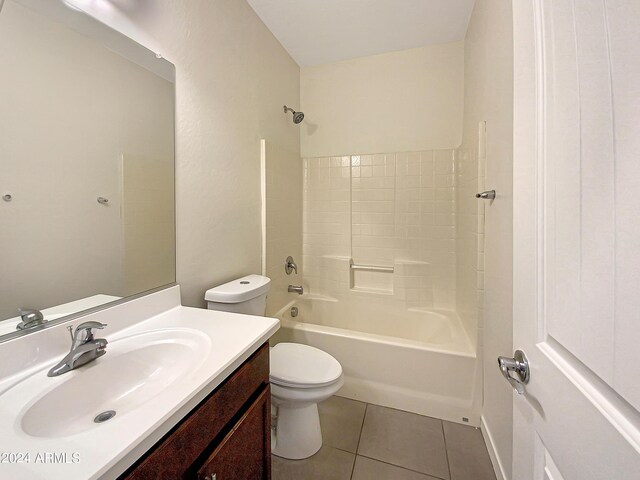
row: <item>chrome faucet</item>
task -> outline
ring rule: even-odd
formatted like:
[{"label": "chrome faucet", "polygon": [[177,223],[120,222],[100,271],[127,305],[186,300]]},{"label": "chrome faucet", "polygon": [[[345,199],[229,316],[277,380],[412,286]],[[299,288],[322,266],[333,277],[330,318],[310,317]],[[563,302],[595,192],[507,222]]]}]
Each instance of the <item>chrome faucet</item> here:
[{"label": "chrome faucet", "polygon": [[[92,329],[102,329],[108,325],[99,322],[91,321],[80,324],[71,335],[72,339],[72,343],[70,351],[59,363],[50,369],[47,375],[51,377],[59,376],[94,360],[106,353],[107,339],[95,339],[93,334]],[[72,327],[68,327],[71,334]]]},{"label": "chrome faucet", "polygon": [[292,272],[298,273],[297,266],[292,256],[288,256],[285,261],[285,273],[290,276]]},{"label": "chrome faucet", "polygon": [[303,290],[303,286],[288,285],[288,292],[291,293],[298,293],[296,294],[301,295],[304,293]]},{"label": "chrome faucet", "polygon": [[43,315],[39,310],[33,309],[24,309],[20,308],[19,311],[21,318],[21,322],[17,324],[16,329],[19,330],[24,330],[32,328],[38,326],[42,325],[46,322]]}]

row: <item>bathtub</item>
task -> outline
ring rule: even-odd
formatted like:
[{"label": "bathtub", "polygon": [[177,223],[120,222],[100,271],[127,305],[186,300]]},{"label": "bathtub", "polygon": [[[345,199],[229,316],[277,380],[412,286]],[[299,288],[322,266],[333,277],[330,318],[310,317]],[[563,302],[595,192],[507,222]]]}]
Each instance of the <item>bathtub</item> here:
[{"label": "bathtub", "polygon": [[[272,339],[272,344],[283,342],[299,342],[319,348],[333,355],[342,365],[346,381],[338,395],[349,398],[475,426],[479,426],[480,392],[479,363],[474,349],[455,311],[411,308],[398,309],[397,305],[362,298],[339,301],[334,298],[315,295],[303,295],[287,304],[276,313],[281,322],[281,328]],[[292,306],[298,309],[298,316],[292,317]]]}]

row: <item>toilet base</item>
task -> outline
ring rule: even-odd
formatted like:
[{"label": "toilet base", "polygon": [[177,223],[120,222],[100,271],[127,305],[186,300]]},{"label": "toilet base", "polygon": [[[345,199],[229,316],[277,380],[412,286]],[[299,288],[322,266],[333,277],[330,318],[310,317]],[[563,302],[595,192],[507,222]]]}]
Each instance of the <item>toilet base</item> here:
[{"label": "toilet base", "polygon": [[322,437],[317,404],[313,403],[300,407],[294,407],[287,405],[276,405],[277,413],[277,423],[274,436],[272,436],[272,453],[279,457],[296,460],[310,457],[319,451],[322,445]]}]

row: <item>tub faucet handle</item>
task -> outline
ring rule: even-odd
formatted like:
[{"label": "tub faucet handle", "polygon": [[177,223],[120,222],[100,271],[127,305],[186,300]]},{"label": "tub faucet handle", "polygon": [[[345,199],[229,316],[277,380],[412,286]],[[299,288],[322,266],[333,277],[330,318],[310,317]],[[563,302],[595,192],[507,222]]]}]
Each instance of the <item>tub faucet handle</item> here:
[{"label": "tub faucet handle", "polygon": [[287,275],[291,275],[292,271],[296,274],[298,273],[297,270],[297,266],[292,256],[288,256],[285,261],[285,272]]}]

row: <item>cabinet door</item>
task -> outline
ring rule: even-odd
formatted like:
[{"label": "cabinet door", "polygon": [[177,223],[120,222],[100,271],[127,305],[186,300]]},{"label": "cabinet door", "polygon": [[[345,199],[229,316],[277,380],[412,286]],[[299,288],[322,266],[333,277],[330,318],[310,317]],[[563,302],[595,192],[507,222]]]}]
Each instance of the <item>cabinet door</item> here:
[{"label": "cabinet door", "polygon": [[[182,420],[175,430],[166,436],[127,472],[120,477],[121,480],[174,480],[195,477],[196,463],[206,449],[210,449],[212,441],[228,426],[253,396],[269,383],[269,349],[266,343],[256,352],[204,401]],[[267,427],[267,437],[270,442],[270,432]],[[270,415],[266,418],[270,422]]]},{"label": "cabinet door", "polygon": [[267,386],[207,460],[198,473],[198,480],[269,480],[271,467],[270,442],[270,390]]}]

